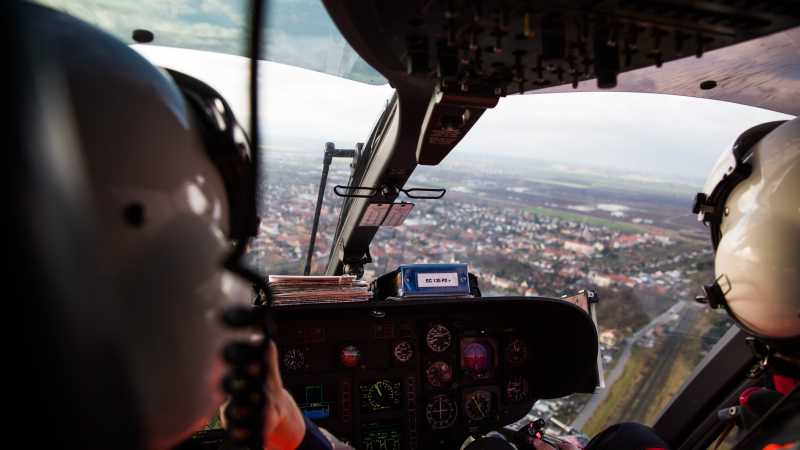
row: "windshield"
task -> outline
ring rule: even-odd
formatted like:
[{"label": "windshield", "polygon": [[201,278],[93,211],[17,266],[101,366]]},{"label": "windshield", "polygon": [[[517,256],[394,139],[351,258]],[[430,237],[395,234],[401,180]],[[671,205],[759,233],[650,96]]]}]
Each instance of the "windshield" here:
[{"label": "windshield", "polygon": [[599,292],[598,322],[607,389],[534,404],[535,415],[555,418],[591,436],[615,423],[633,421],[651,425],[708,351],[732,324],[723,310],[713,311],[693,300],[714,277],[710,235],[691,212],[692,202],[717,158],[747,128],[766,121],[788,119],[786,115],[730,103],[685,97],[622,93],[577,93],[512,96],[502,99],[495,109],[487,111],[456,149],[437,167],[418,167],[405,187],[446,187],[447,193],[442,200],[410,200],[416,207],[403,226],[380,229],[370,249],[374,261],[367,278],[389,271],[404,263],[465,262],[477,276],[483,295],[562,296],[586,288]]},{"label": "windshield", "polygon": [[[138,28],[152,31],[154,45],[215,52],[241,56],[247,56],[249,0],[38,0],[38,2],[67,12],[100,27],[127,43],[132,44],[132,32]],[[266,26],[263,33],[262,54],[267,60],[313,70],[376,85],[385,84],[386,80],[359,57],[352,49],[333,23],[321,2],[317,0],[271,0],[267,3]]]}]

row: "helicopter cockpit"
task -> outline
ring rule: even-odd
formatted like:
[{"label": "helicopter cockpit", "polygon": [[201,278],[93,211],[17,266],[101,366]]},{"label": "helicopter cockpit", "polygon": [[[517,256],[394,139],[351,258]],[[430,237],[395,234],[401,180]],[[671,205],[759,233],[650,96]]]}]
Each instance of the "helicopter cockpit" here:
[{"label": "helicopter cockpit", "polygon": [[[242,133],[258,137],[257,232],[240,256],[260,281],[253,303],[269,317],[269,332],[280,348],[280,373],[305,417],[360,450],[457,449],[498,430],[511,441],[521,432],[579,435],[582,441],[611,423],[624,420],[650,423],[675,449],[706,449],[726,428],[716,413],[731,402],[755,360],[740,329],[721,314],[709,313],[691,302],[694,284],[711,272],[712,255],[689,209],[692,196],[720,149],[751,125],[800,115],[800,16],[793,2],[620,0],[552,2],[468,0],[390,2],[338,0],[201,2],[189,8],[169,2],[107,3],[41,0],[119,37],[156,67],[212,87],[227,101],[216,114],[223,121],[228,104],[244,127]],[[180,448],[221,448],[228,440],[218,415]],[[353,284],[358,302],[331,288],[314,298],[299,283],[279,292],[281,282]]]}]

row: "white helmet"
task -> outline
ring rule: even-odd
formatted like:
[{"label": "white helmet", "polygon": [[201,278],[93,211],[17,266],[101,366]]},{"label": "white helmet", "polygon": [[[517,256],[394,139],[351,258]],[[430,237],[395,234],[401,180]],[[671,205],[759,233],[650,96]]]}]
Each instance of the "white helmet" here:
[{"label": "white helmet", "polygon": [[[93,404],[84,404],[87,414],[101,415],[125,401],[135,418],[138,437],[145,448],[168,448],[201,427],[221,403],[220,386],[224,367],[221,360],[223,346],[232,336],[219,319],[221,307],[236,304],[249,305],[253,292],[251,284],[224,267],[234,251],[233,239],[242,243],[256,229],[253,174],[246,139],[224,100],[209,87],[184,75],[163,73],[119,40],[79,20],[41,6],[29,5],[25,11],[33,34],[56,49],[54,62],[61,71],[75,129],[81,167],[73,172],[88,186],[98,230],[94,236],[91,251],[100,251],[100,263],[97,268],[73,254],[75,264],[86,264],[97,286],[110,286],[108,297],[98,298],[88,291],[80,314],[62,315],[62,327],[71,335],[83,335],[67,353],[88,354],[102,347],[104,362],[115,366],[108,376],[119,376],[117,391]],[[82,366],[83,373],[101,368],[93,359]],[[80,387],[74,401],[86,401],[80,390],[92,390],[92,386]],[[52,153],[65,152],[65,148],[52,148]]]},{"label": "white helmet", "polygon": [[710,229],[715,253],[715,282],[705,288],[707,301],[714,309],[722,305],[734,320],[748,333],[785,352],[797,353],[800,348],[800,245],[800,118],[789,121],[769,122],[749,129],[738,138],[731,149],[722,154],[695,203],[694,211]]}]

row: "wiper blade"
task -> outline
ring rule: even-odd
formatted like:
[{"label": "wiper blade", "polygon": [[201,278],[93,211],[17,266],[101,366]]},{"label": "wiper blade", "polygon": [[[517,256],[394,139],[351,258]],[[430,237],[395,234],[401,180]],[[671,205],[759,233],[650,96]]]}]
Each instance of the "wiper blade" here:
[{"label": "wiper blade", "polygon": [[385,186],[381,188],[358,186],[335,185],[334,188],[334,193],[338,196],[346,198],[373,198],[382,193],[391,192],[395,193],[400,192],[412,199],[441,199],[446,193],[446,188],[415,188],[405,189],[401,187],[393,187]]}]

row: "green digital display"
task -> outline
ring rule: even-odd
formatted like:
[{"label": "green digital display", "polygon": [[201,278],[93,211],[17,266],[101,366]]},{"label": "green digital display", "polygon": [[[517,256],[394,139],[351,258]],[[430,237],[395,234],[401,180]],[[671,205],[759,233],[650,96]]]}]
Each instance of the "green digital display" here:
[{"label": "green digital display", "polygon": [[399,425],[394,424],[388,425],[374,423],[363,426],[362,430],[362,445],[359,447],[365,450],[400,450],[401,446],[401,438],[402,434]]}]

